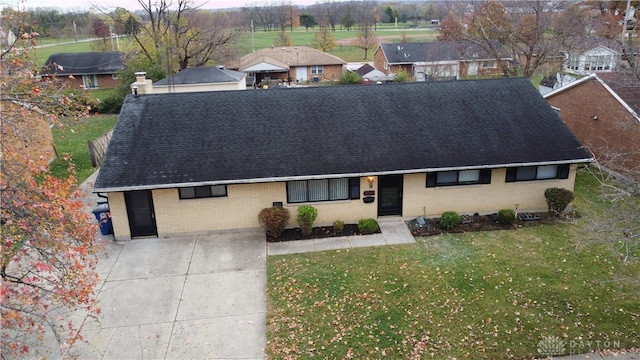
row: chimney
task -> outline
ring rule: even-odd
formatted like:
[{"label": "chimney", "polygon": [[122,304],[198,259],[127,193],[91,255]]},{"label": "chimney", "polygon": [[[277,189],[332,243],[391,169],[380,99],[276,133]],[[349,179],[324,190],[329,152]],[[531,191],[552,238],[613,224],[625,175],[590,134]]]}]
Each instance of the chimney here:
[{"label": "chimney", "polygon": [[153,92],[152,80],[146,78],[146,72],[142,71],[142,72],[135,72],[136,80],[133,84],[132,82],[131,86],[132,94],[137,97],[138,95],[147,94],[152,94]]}]

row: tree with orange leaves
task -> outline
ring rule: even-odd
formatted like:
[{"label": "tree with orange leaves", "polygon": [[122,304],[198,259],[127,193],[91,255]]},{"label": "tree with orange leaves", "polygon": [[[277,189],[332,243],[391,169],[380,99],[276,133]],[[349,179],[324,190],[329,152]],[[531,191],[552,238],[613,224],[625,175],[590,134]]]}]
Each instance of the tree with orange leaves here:
[{"label": "tree with orange leaves", "polygon": [[[51,146],[43,135],[49,129],[47,123],[60,125],[60,117],[69,119],[87,114],[88,109],[63,92],[58,81],[41,81],[34,76],[36,68],[33,53],[37,33],[24,33],[19,44],[14,44],[2,52],[0,59],[1,136],[0,141],[0,234],[1,238],[0,275],[0,333],[2,358],[31,356],[46,357],[63,357],[80,337],[79,326],[71,321],[71,315],[97,314],[99,310],[94,295],[94,288],[98,280],[95,268],[100,248],[95,241],[96,228],[86,211],[77,191],[73,168],[68,169],[70,174],[66,179],[55,178],[49,171],[48,162],[51,153],[37,151],[41,147]],[[55,339],[57,344],[51,348],[45,339]]]}]

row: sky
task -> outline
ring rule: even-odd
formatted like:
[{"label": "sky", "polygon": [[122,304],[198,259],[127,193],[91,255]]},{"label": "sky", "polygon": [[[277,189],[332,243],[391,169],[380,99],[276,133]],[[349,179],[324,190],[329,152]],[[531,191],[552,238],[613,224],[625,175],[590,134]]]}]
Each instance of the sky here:
[{"label": "sky", "polygon": [[[41,7],[56,8],[63,11],[70,10],[90,10],[93,4],[98,4],[102,7],[113,8],[122,7],[131,11],[141,9],[137,0],[0,0],[0,9],[4,6],[15,8],[32,8]],[[267,3],[272,3],[275,1],[259,0],[209,0],[202,8],[217,9],[239,7]],[[318,0],[292,0],[291,2],[297,5],[310,5],[315,4]],[[195,0],[196,3],[205,2],[206,0],[199,1]]]}]

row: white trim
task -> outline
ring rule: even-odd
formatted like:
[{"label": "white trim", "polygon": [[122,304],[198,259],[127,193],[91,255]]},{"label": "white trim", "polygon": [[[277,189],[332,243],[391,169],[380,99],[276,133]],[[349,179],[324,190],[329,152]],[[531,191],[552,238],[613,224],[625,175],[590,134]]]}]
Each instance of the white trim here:
[{"label": "white trim", "polygon": [[169,189],[184,187],[216,185],[251,184],[255,183],[282,182],[301,180],[325,179],[338,178],[377,176],[420,173],[444,171],[453,171],[483,169],[488,169],[533,166],[590,163],[594,162],[594,158],[585,158],[582,159],[540,162],[518,163],[454,167],[436,168],[426,168],[406,170],[380,171],[376,172],[321,175],[277,177],[231,180],[167,184],[135,186],[112,188],[94,188],[93,193],[112,192],[119,192],[140,190]]}]

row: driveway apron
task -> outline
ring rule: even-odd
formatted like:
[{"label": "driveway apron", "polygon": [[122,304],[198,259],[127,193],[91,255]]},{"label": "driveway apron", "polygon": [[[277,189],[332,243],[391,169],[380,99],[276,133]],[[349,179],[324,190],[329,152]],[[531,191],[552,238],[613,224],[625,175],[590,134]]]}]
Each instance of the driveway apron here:
[{"label": "driveway apron", "polygon": [[141,239],[123,242],[106,242],[108,256],[98,266],[101,282],[98,287],[97,297],[102,311],[97,318],[86,317],[83,326],[84,342],[77,347],[80,358],[104,359],[263,359],[266,342],[266,243],[263,231],[244,229],[237,231],[182,237]]}]

